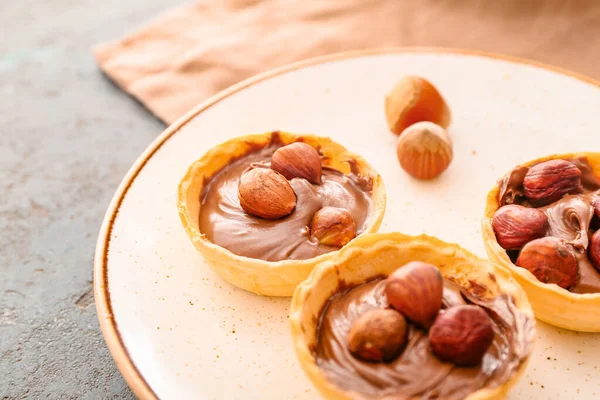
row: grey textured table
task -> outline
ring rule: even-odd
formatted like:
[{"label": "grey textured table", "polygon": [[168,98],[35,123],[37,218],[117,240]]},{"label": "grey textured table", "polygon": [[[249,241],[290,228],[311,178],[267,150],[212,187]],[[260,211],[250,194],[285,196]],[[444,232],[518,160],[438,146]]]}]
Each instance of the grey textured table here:
[{"label": "grey textured table", "polygon": [[119,373],[105,345],[96,316],[91,285],[95,244],[102,218],[110,200],[120,181],[138,155],[165,127],[133,100],[114,87],[98,70],[90,50],[98,42],[118,38],[174,4],[171,0],[0,0],[0,365],[0,399],[42,398],[79,399],[128,399],[134,397]]}]

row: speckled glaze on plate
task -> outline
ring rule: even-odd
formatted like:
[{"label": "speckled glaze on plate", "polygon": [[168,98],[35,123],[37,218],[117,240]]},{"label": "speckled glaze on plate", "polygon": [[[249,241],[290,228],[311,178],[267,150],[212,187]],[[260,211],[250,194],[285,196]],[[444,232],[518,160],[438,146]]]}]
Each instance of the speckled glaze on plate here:
[{"label": "speckled glaze on plate", "polygon": [[[412,235],[426,233],[456,243],[482,257],[486,256],[479,226],[489,186],[512,166],[548,154],[600,149],[600,84],[571,73],[525,61],[458,50],[424,49],[388,49],[342,54],[304,62],[263,74],[230,88],[196,108],[165,131],[136,162],[120,186],[110,206],[100,232],[95,262],[95,295],[101,327],[119,369],[136,394],[143,399],[282,399],[313,399],[319,396],[296,362],[288,325],[289,298],[264,298],[233,287],[215,275],[189,241],[176,213],[177,185],[190,163],[216,144],[236,136],[278,129],[327,136],[363,156],[382,174],[388,193],[387,211],[380,232],[399,231]],[[396,137],[388,131],[383,112],[383,95],[404,74],[421,74],[440,88],[452,108],[453,120],[449,130],[454,144],[454,160],[446,173],[431,183],[411,179],[399,168],[394,147]],[[600,335],[569,332],[539,322],[537,344],[525,374],[509,395],[509,399],[591,399],[600,397]]]}]

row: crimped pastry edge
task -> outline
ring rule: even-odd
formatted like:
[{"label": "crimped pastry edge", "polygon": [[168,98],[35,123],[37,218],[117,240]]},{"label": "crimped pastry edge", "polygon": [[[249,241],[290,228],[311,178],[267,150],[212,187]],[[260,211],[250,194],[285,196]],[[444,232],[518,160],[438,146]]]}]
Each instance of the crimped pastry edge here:
[{"label": "crimped pastry edge", "polygon": [[224,248],[211,242],[199,231],[198,222],[200,207],[200,196],[205,183],[216,173],[236,158],[244,155],[255,148],[268,145],[276,134],[278,139],[285,144],[302,141],[314,147],[318,147],[324,156],[324,164],[346,173],[351,172],[347,160],[354,160],[361,176],[371,176],[373,187],[372,192],[373,208],[369,222],[363,234],[376,232],[380,227],[386,208],[386,191],[381,175],[361,156],[349,151],[329,138],[316,136],[275,131],[261,134],[246,135],[232,139],[214,147],[199,159],[190,165],[178,188],[177,208],[183,226],[191,241],[212,269],[224,279],[235,286],[260,295],[273,296],[291,296],[297,284],[304,280],[316,265],[334,256],[336,251],[305,260],[286,260],[273,262],[239,256]]},{"label": "crimped pastry edge", "polygon": [[[340,284],[347,285],[360,284],[373,277],[389,274],[409,261],[417,260],[431,263],[437,266],[445,277],[451,277],[463,285],[470,279],[483,283],[490,289],[490,294],[508,293],[512,296],[518,309],[535,321],[532,309],[524,291],[505,268],[478,257],[456,244],[448,243],[427,235],[410,236],[399,233],[378,233],[361,236],[354,241],[352,245],[341,250],[334,258],[322,263],[314,269],[309,278],[296,288],[291,304],[289,317],[294,347],[299,363],[313,384],[327,400],[348,400],[354,398],[352,392],[342,390],[327,380],[315,362],[314,351],[316,345],[319,320],[324,307],[331,296],[337,292]],[[503,399],[525,371],[531,355],[536,337],[535,326],[531,331],[528,339],[530,343],[529,354],[509,379],[499,387],[479,390],[468,396],[467,400],[489,400]],[[494,281],[489,274],[495,275]]]},{"label": "crimped pastry edge", "polygon": [[[588,294],[582,294],[572,293],[554,284],[546,284],[541,282],[527,270],[519,267],[512,263],[506,252],[497,242],[492,226],[493,215],[499,207],[498,196],[500,189],[498,181],[488,193],[482,223],[482,235],[487,255],[492,262],[501,265],[509,270],[526,292],[537,319],[555,326],[566,329],[584,332],[600,332],[600,293]],[[576,153],[555,154],[543,157],[526,162],[520,165],[529,166],[553,159],[571,159],[579,157],[586,157],[593,169],[595,175],[600,177],[600,152],[580,152]]]}]

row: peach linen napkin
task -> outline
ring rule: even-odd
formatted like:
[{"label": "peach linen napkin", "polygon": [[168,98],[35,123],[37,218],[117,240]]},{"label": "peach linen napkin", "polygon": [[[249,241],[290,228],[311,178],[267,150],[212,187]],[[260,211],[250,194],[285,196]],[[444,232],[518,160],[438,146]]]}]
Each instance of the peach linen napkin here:
[{"label": "peach linen napkin", "polygon": [[481,50],[528,58],[562,67],[600,79],[600,1],[594,0],[420,0],[206,0],[182,6],[164,14],[121,40],[99,45],[94,50],[100,68],[121,88],[135,97],[165,123],[170,123],[213,94],[239,81],[264,71],[293,62],[317,56],[351,50],[395,46],[438,46]]}]

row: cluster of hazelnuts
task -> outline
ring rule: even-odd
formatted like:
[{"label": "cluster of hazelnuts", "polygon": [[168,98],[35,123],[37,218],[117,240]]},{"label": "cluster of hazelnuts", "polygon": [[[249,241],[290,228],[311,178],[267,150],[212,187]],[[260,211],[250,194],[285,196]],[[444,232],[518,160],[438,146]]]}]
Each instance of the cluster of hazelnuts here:
[{"label": "cluster of hazelnuts", "polygon": [[407,342],[408,330],[407,319],[421,329],[428,331],[428,338],[432,353],[441,360],[463,366],[478,365],[493,341],[495,335],[492,321],[488,314],[480,307],[475,305],[456,305],[442,310],[444,281],[439,271],[434,265],[414,260],[392,273],[385,281],[385,294],[390,307],[373,309],[363,314],[353,323],[348,336],[348,349],[355,358],[370,362],[391,362],[401,354]]},{"label": "cluster of hazelnuts", "polygon": [[384,105],[386,118],[390,131],[399,136],[396,145],[396,154],[402,169],[415,178],[422,180],[434,179],[443,173],[451,163],[453,156],[452,141],[446,130],[451,122],[451,115],[450,110],[445,100],[435,86],[424,78],[417,76],[405,76],[396,83],[386,95]]},{"label": "cluster of hazelnuts", "polygon": [[[574,164],[566,160],[557,159],[540,163],[529,168],[523,179],[523,191],[526,199],[533,207],[511,204],[500,207],[493,216],[492,225],[498,244],[506,250],[519,252],[515,264],[530,271],[540,282],[554,284],[566,289],[575,284],[579,273],[579,268],[573,245],[561,238],[547,235],[549,227],[548,216],[541,210],[534,207],[541,207],[554,203],[566,195],[582,193],[581,170]],[[600,229],[590,237],[587,252],[592,265],[600,272]],[[575,228],[587,235],[587,221],[571,221]],[[600,200],[596,199],[591,205],[596,216],[600,218]]]},{"label": "cluster of hazelnuts", "polygon": [[[296,206],[296,195],[288,180],[295,178],[302,178],[313,184],[318,185],[322,184],[322,161],[318,151],[306,143],[296,142],[279,148],[273,153],[269,168],[265,165],[256,165],[245,171],[241,176],[238,189],[238,196],[242,209],[247,213],[257,217],[274,220],[284,217],[292,213]],[[323,207],[313,215],[310,225],[310,233],[312,238],[325,245],[341,247],[354,238],[356,234],[356,226],[352,215],[345,209],[334,207]]]}]

